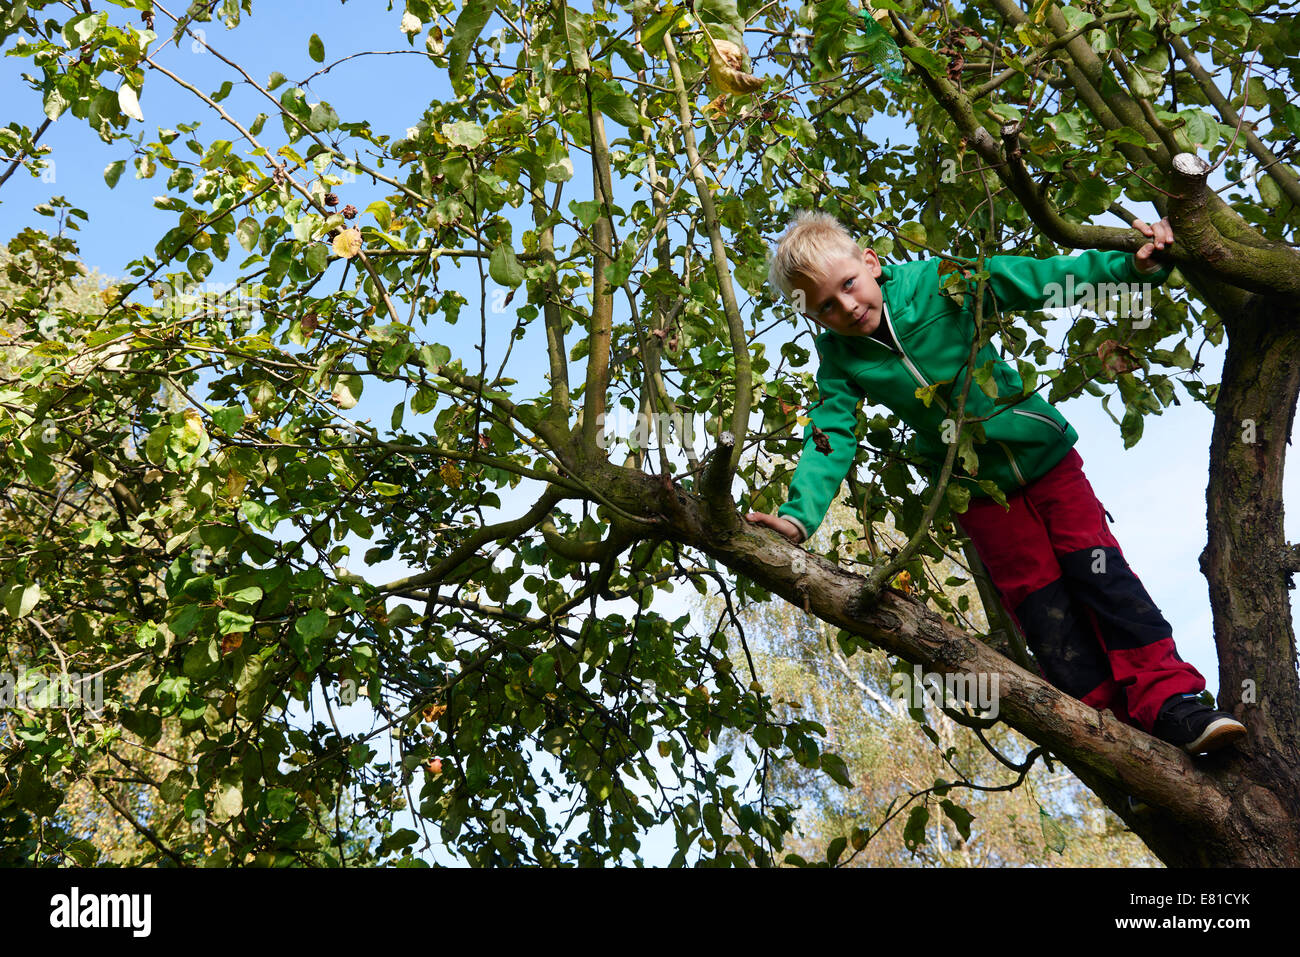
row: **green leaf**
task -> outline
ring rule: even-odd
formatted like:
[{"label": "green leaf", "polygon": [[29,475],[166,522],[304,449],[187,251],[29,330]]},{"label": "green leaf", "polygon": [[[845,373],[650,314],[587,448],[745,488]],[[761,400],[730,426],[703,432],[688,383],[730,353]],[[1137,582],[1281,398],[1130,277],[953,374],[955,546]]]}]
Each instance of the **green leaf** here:
[{"label": "green leaf", "polygon": [[198,252],[191,256],[187,263],[187,269],[197,282],[202,282],[211,271],[213,264],[210,256],[202,252]]},{"label": "green leaf", "polygon": [[219,633],[223,635],[231,633],[250,631],[255,619],[250,615],[233,611],[229,609],[221,609],[218,614],[218,625]]},{"label": "green leaf", "polygon": [[530,667],[530,674],[534,682],[543,689],[549,691],[554,689],[556,680],[555,669],[555,659],[553,655],[544,653],[537,656],[533,661]]},{"label": "green leaf", "polygon": [[337,113],[328,103],[320,102],[312,106],[307,122],[308,127],[314,132],[337,129],[340,121]]},{"label": "green leaf", "polygon": [[273,788],[266,793],[266,799],[268,814],[274,820],[282,821],[287,819],[294,811],[296,804],[296,794],[289,788]]},{"label": "green leaf", "polygon": [[70,47],[84,45],[93,37],[99,25],[99,14],[92,12],[85,12],[75,16],[66,23],[62,30],[62,36]]},{"label": "green leaf", "polygon": [[1193,146],[1204,147],[1214,146],[1219,140],[1220,136],[1218,123],[1204,111],[1197,109],[1187,109],[1179,112],[1178,116],[1186,120],[1185,124],[1180,131]]},{"label": "green leaf", "polygon": [[371,203],[363,212],[373,214],[381,229],[387,231],[390,226],[392,213],[388,203],[382,200],[378,200]]},{"label": "green leaf", "polygon": [[451,145],[462,147],[473,150],[483,143],[486,138],[486,131],[475,122],[468,120],[464,120],[442,125],[440,132],[447,138]]},{"label": "green leaf", "polygon": [[928,49],[921,47],[901,47],[901,52],[908,58],[934,76],[946,76],[948,69],[948,62],[946,58],[939,55]]},{"label": "green leaf", "polygon": [[1257,184],[1262,206],[1268,209],[1276,209],[1282,205],[1282,193],[1276,182],[1267,174],[1258,179]]},{"label": "green leaf", "polygon": [[104,171],[104,178],[107,185],[111,188],[115,187],[125,166],[125,160],[118,160],[109,164]]},{"label": "green leaf", "polygon": [[593,92],[593,101],[600,110],[613,118],[631,132],[641,125],[641,117],[630,96],[617,83],[601,80]]},{"label": "green leaf", "polygon": [[571,179],[574,173],[573,164],[562,143],[557,140],[552,142],[544,160],[544,171],[546,179],[550,182],[562,183]]},{"label": "green leaf", "polygon": [[827,861],[831,866],[835,865],[847,846],[848,842],[847,838],[843,836],[838,836],[831,841],[827,848],[826,857]]},{"label": "green leaf", "polygon": [[641,35],[641,44],[646,51],[652,55],[659,57],[664,55],[664,46],[663,37],[679,18],[681,11],[676,4],[668,4],[644,26]]},{"label": "green leaf", "polygon": [[571,201],[569,207],[584,228],[590,227],[600,215],[603,204],[598,201]]},{"label": "green leaf", "polygon": [[1046,124],[1051,128],[1057,139],[1075,145],[1082,145],[1089,136],[1090,132],[1081,111],[1074,110],[1057,114],[1046,119]]},{"label": "green leaf", "polygon": [[240,510],[254,527],[271,532],[282,517],[276,509],[269,507],[263,503],[246,499],[240,503]]},{"label": "green leaf", "polygon": [[725,39],[742,46],[744,45],[743,34],[746,22],[739,12],[736,0],[696,0],[695,7],[699,20],[708,26],[710,35],[715,39]]},{"label": "green leaf", "polygon": [[973,372],[973,380],[989,398],[997,399],[998,389],[993,371],[992,362],[987,362]]},{"label": "green leaf", "polygon": [[1107,211],[1112,201],[1114,192],[1113,188],[1102,177],[1089,177],[1074,185],[1071,196],[1078,211],[1087,215],[1098,215]]},{"label": "green leaf", "polygon": [[821,758],[821,769],[837,783],[844,787],[853,787],[853,782],[849,775],[847,767],[842,757],[832,753],[822,753]]},{"label": "green leaf", "polygon": [[245,412],[240,406],[231,406],[218,409],[212,412],[211,416],[214,426],[229,436],[235,436],[242,427],[245,420]]},{"label": "green leaf", "polygon": [[898,229],[898,233],[903,242],[904,247],[912,251],[916,251],[924,247],[927,242],[927,235],[925,227],[921,223],[913,222],[903,224]]},{"label": "green leaf", "polygon": [[16,619],[21,619],[31,612],[39,602],[42,596],[40,587],[35,584],[24,585],[20,583],[10,586],[5,597],[5,608],[11,618]]},{"label": "green leaf", "polygon": [[454,24],[452,36],[446,47],[448,58],[448,71],[453,89],[460,95],[468,93],[473,88],[473,78],[469,73],[468,66],[469,54],[496,7],[496,0],[466,0]]},{"label": "green leaf", "polygon": [[24,470],[34,485],[43,487],[52,482],[56,474],[56,469],[49,455],[39,452],[34,454],[24,462]]},{"label": "green leaf", "polygon": [[560,7],[560,14],[564,21],[564,34],[572,68],[578,71],[585,71],[591,69],[587,48],[588,44],[587,29],[588,16],[570,9],[567,3],[562,1]]},{"label": "green leaf", "polygon": [[320,609],[312,609],[297,619],[294,626],[296,633],[305,640],[309,640],[323,634],[328,621],[327,613]]},{"label": "green leaf", "polygon": [[141,111],[136,91],[124,82],[118,89],[118,102],[123,113],[130,118],[140,121],[144,119]]},{"label": "green leaf", "polygon": [[1059,854],[1063,854],[1067,840],[1066,834],[1060,824],[1040,806],[1040,824],[1046,846]]},{"label": "green leaf", "polygon": [[242,218],[236,228],[236,236],[241,246],[247,251],[252,252],[257,245],[260,233],[260,227],[258,221],[251,217]]},{"label": "green leaf", "polygon": [[930,816],[928,809],[922,805],[913,808],[904,829],[903,840],[908,850],[915,853],[916,849],[928,842],[925,831]]},{"label": "green leaf", "polygon": [[200,680],[208,677],[220,667],[220,653],[218,645],[215,639],[204,640],[201,638],[191,645],[184,658],[182,666],[182,670],[185,675],[191,678]]},{"label": "green leaf", "polygon": [[320,63],[324,61],[324,47],[323,42],[317,34],[312,34],[309,40],[309,56],[316,62]]},{"label": "green leaf", "polygon": [[363,387],[363,381],[359,375],[352,374],[338,377],[332,390],[331,398],[340,408],[346,410],[355,407],[361,395]]},{"label": "green leaf", "polygon": [[228,819],[239,815],[243,808],[243,796],[239,784],[230,784],[222,788],[218,794],[216,802],[216,810],[223,818]]},{"label": "green leaf", "polygon": [[263,598],[263,590],[260,586],[254,585],[250,585],[225,595],[225,600],[233,602],[239,602],[245,604],[254,604]]},{"label": "green leaf", "polygon": [[416,354],[422,365],[432,374],[436,374],[440,367],[451,360],[451,350],[443,344],[434,343],[421,346]]},{"label": "green leaf", "polygon": [[57,119],[68,106],[68,102],[61,91],[57,86],[52,86],[47,91],[43,103],[43,109],[48,118],[52,121]]},{"label": "green leaf", "polygon": [[970,826],[974,816],[971,812],[955,804],[950,800],[946,799],[941,802],[941,806],[946,816],[952,820],[963,840],[970,840]]},{"label": "green leaf", "polygon": [[308,249],[305,259],[305,263],[310,274],[316,275],[326,270],[329,263],[329,249],[322,243],[314,243]]},{"label": "green leaf", "polygon": [[1132,5],[1138,12],[1147,27],[1152,27],[1159,19],[1159,15],[1149,0],[1132,0]]},{"label": "green leaf", "polygon": [[502,244],[494,248],[490,257],[489,274],[493,280],[501,285],[513,288],[517,287],[525,281],[526,275],[511,246],[507,244]]}]

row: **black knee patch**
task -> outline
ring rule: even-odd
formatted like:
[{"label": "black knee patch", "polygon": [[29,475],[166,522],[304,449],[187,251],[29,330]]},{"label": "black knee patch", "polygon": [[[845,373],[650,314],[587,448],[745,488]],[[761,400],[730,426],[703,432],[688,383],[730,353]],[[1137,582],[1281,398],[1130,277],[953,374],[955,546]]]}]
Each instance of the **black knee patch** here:
[{"label": "black knee patch", "polygon": [[1056,687],[1077,698],[1081,698],[1112,677],[1110,666],[1084,609],[1076,605],[1063,579],[1058,580],[1028,595],[1014,611],[1022,626],[1028,643],[1049,681]]},{"label": "black knee patch", "polygon": [[1069,591],[1094,611],[1107,647],[1112,650],[1140,648],[1171,637],[1173,630],[1116,547],[1097,546],[1058,557]]}]

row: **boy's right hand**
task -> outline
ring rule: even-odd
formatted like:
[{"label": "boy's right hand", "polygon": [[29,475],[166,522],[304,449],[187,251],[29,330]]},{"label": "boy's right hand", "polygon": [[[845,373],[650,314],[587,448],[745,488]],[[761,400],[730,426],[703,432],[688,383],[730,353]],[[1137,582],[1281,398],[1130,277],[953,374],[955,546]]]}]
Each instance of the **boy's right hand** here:
[{"label": "boy's right hand", "polygon": [[773,529],[786,538],[793,544],[797,545],[802,542],[802,533],[794,523],[778,515],[771,515],[755,512],[748,512],[745,517],[747,521]]}]

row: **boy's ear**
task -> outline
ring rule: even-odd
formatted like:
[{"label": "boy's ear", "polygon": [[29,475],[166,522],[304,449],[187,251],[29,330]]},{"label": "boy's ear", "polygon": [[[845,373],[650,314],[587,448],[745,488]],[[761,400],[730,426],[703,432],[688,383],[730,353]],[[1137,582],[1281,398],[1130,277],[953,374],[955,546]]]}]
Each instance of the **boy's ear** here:
[{"label": "boy's ear", "polygon": [[877,255],[873,249],[868,248],[863,250],[863,260],[873,278],[879,278],[882,273],[881,265]]}]

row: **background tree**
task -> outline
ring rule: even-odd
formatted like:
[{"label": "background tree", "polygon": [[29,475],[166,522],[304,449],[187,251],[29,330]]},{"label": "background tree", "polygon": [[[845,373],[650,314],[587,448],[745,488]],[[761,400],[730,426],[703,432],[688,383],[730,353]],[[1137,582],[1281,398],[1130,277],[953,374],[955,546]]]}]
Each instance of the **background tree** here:
[{"label": "background tree", "polygon": [[[163,718],[159,735],[147,744],[129,729],[93,724],[104,745],[76,769],[63,793],[35,774],[30,752],[7,791],[4,863],[42,862],[129,865],[158,859],[164,846],[224,860],[202,809],[186,808],[171,772],[195,760],[193,735],[186,734],[182,720]],[[81,263],[62,259],[58,253],[75,249],[62,228],[54,237],[30,230],[11,244],[20,254],[0,248],[0,321],[4,344],[0,349],[0,376],[10,377],[25,349],[13,344],[37,335],[48,354],[58,355],[85,380],[93,377],[93,351],[63,342],[58,331],[68,326],[59,317],[76,316],[83,321],[104,315],[104,276]],[[128,489],[106,490],[99,481],[78,481],[84,474],[58,465],[49,484],[56,495],[43,527],[36,527],[27,508],[29,487],[19,479],[8,488],[23,501],[21,507],[7,494],[0,515],[0,530],[15,549],[37,543],[52,525],[79,521],[101,529],[117,519]],[[58,657],[57,662],[32,660],[30,646],[7,639],[0,660],[12,682],[6,691],[34,690],[33,675],[67,675],[69,660],[84,656],[78,629],[85,621],[66,616],[43,621],[38,628]],[[374,859],[372,845],[383,839],[343,796],[349,807],[336,821],[334,831],[318,836],[324,844],[346,831],[344,857],[355,862]],[[7,700],[0,714],[0,735],[22,755],[28,745],[49,740],[25,720],[39,717],[32,709]],[[126,657],[114,671],[98,676],[110,699],[136,699],[150,683],[148,671],[129,668],[136,659]],[[166,382],[153,399],[162,411],[179,412],[177,397]],[[80,696],[93,707],[97,687],[91,683]],[[50,439],[59,427],[47,419],[40,431]],[[297,856],[300,861],[322,864],[328,859]],[[40,290],[39,303],[23,299],[34,290]],[[156,578],[143,581],[144,588],[157,588]],[[10,593],[11,602],[24,600]]]},{"label": "background tree", "polygon": [[[763,760],[844,775],[816,720],[778,713],[751,671],[733,668],[726,633],[663,614],[672,579],[724,593],[729,611],[779,595],[830,625],[846,658],[871,645],[930,671],[998,674],[1004,722],[1068,766],[1168,864],[1297,863],[1295,727],[1300,711],[1286,586],[1298,559],[1281,534],[1280,477],[1296,394],[1293,135],[1285,128],[1295,39],[1287,13],[1226,4],[1061,6],[877,4],[908,59],[890,87],[856,55],[872,49],[855,10],[836,0],[792,10],[755,2],[595,4],[407,1],[399,28],[453,84],[396,139],[336,110],[314,90],[358,63],[335,60],[300,81],[228,58],[213,17],[237,31],[252,2],[70,6],[33,0],[2,14],[0,41],[29,66],[47,116],[84,119],[110,147],[105,178],[167,176],[158,204],[177,222],[106,296],[100,316],[54,309],[63,340],[85,350],[94,374],[28,330],[0,392],[4,493],[47,533],[0,552],[6,638],[43,663],[58,659],[50,623],[70,622],[77,671],[131,668],[144,690],[113,689],[109,719],[149,745],[173,718],[193,743],[195,760],[148,787],[215,823],[219,861],[291,861],[328,851],[326,815],[352,793],[384,830],[407,805],[421,830],[394,829],[380,851],[407,860],[429,829],[471,863],[597,863],[635,856],[649,827],[671,825],[679,863],[776,864],[793,823],[792,808],[735,785],[737,769],[709,751],[725,729],[751,736]],[[1030,388],[1119,396],[1128,440],[1182,388],[1216,411],[1205,568],[1214,602],[1222,684],[1252,734],[1242,751],[1201,762],[1067,698],[977,636],[948,623],[922,564],[962,550],[950,516],[961,495],[915,491],[905,429],[888,415],[862,423],[858,438],[874,452],[849,496],[864,530],[889,517],[908,543],[893,556],[841,532],[824,556],[804,553],[739,518],[784,500],[789,472],[769,473],[765,455],[797,452],[798,409],[817,401],[809,354],[764,285],[766,251],[795,208],[821,204],[896,257],[1138,247],[1137,233],[1085,221],[1144,199],[1172,218],[1186,291],[1159,299],[1150,328],[1083,318],[1054,349],[1036,317],[984,316]],[[110,744],[87,724],[41,714],[16,720],[0,783],[7,821],[54,814],[62,791]],[[706,448],[682,466],[606,431],[602,414],[618,409],[703,417]],[[115,516],[53,524],[60,468],[114,492]],[[141,92],[158,83],[184,90],[224,131],[211,139],[192,121],[142,125]],[[1219,196],[1188,151],[1197,144],[1239,179],[1248,153],[1271,186]],[[176,41],[202,45],[229,68],[218,90],[202,90],[166,52]],[[865,121],[901,110],[919,135],[915,148],[863,150]],[[37,166],[41,125],[7,127],[4,178]],[[366,565],[396,557],[418,572],[385,581],[347,571],[348,534],[367,542]],[[1191,342],[1228,336],[1223,381],[1200,382]],[[185,293],[220,267],[258,307]],[[363,694],[382,727],[343,731],[333,709]],[[362,394],[393,408],[385,428],[349,420]],[[440,267],[477,279],[476,302],[440,284]],[[388,192],[361,212],[343,197],[365,180]],[[284,724],[287,709],[327,701],[305,730]],[[399,759],[380,763],[370,741],[389,730]],[[177,412],[152,402],[164,381],[185,401]],[[11,307],[27,314],[46,307],[30,285]],[[191,864],[202,851],[164,845],[158,857]],[[964,422],[960,454],[978,457],[977,429]],[[917,585],[912,596],[887,587],[905,569]],[[312,60],[327,64],[322,39],[301,38]],[[72,269],[72,248],[55,247],[55,269]],[[944,181],[943,149],[966,175]],[[449,328],[473,314],[476,337]],[[1153,807],[1134,816],[1128,793]],[[35,852],[59,853],[57,834]]]}]

